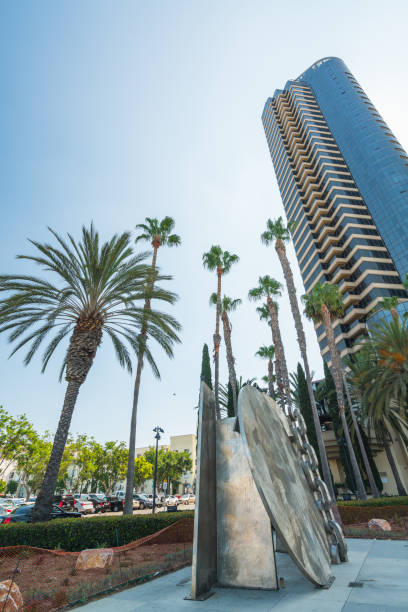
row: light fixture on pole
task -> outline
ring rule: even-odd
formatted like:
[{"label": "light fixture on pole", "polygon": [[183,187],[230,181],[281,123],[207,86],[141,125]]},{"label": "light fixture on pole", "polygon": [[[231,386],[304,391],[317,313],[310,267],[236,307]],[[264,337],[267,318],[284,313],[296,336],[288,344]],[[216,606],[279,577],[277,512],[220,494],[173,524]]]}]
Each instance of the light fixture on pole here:
[{"label": "light fixture on pole", "polygon": [[155,437],[156,441],[155,465],[154,469],[153,490],[153,494],[152,513],[155,513],[156,501],[156,492],[157,474],[158,452],[158,442],[161,438],[160,434],[165,432],[164,431],[164,430],[158,426],[157,426],[152,430],[156,433]]}]

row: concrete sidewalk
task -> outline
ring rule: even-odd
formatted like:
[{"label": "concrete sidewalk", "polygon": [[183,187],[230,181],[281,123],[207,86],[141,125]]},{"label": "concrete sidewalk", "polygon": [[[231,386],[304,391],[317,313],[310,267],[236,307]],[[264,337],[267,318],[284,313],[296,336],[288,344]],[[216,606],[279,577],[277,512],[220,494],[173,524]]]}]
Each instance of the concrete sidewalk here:
[{"label": "concrete sidewalk", "polygon": [[[271,610],[279,612],[408,612],[408,541],[348,540],[350,562],[332,568],[336,578],[330,589],[317,589],[306,580],[287,555],[277,553],[278,576],[285,579],[285,589],[277,591],[264,591],[215,588],[213,596],[203,602],[186,601],[182,598],[190,591],[191,577],[191,566],[158,579],[91,603],[81,607],[84,612],[125,612],[142,611],[161,612],[165,611],[216,612],[233,612],[237,611],[266,612]],[[361,586],[350,586],[349,582],[360,582]]]}]

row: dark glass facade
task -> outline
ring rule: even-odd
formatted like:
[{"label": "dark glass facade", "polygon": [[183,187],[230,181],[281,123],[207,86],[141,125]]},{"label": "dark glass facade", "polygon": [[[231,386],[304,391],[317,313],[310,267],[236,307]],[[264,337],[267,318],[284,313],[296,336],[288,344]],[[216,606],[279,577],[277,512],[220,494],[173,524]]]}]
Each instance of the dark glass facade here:
[{"label": "dark glass facade", "polygon": [[[367,319],[382,297],[396,295],[403,301],[407,296],[400,279],[408,270],[408,229],[408,158],[344,63],[338,58],[327,58],[317,62],[297,79],[290,81],[267,100],[262,117],[265,132],[288,221],[296,221],[293,239],[306,293],[319,281],[337,283],[341,290],[346,308],[345,316],[335,324],[336,343],[342,355],[356,351],[358,338],[366,332]],[[323,328],[319,326],[316,330],[323,357],[328,359],[328,347]]]}]

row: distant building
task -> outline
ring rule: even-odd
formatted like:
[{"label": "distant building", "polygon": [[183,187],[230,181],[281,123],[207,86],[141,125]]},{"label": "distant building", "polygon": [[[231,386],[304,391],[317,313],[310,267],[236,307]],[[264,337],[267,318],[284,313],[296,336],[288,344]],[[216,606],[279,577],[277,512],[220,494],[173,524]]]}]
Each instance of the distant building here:
[{"label": "distant building", "polygon": [[[192,460],[192,466],[191,471],[182,475],[177,489],[172,485],[171,493],[183,494],[189,492],[195,492],[196,474],[196,454],[197,438],[195,434],[187,434],[185,435],[170,436],[170,445],[159,445],[159,449],[166,449],[177,452],[187,451],[190,455]],[[149,494],[152,493],[153,483],[152,478],[144,482],[140,488],[140,492]],[[140,457],[154,445],[147,447],[142,447],[136,448],[136,456]],[[126,485],[125,481],[123,481],[118,488],[118,490],[124,490]]]}]

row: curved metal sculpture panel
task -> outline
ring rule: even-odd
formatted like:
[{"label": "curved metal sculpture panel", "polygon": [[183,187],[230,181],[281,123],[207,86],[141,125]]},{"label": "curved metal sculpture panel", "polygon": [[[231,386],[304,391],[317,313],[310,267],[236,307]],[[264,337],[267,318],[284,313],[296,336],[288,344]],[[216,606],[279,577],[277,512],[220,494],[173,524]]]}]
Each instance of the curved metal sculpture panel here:
[{"label": "curved metal sculpture panel", "polygon": [[245,386],[240,393],[238,403],[238,416],[241,433],[253,477],[266,510],[277,533],[284,541],[293,560],[308,579],[318,586],[328,586],[332,580],[328,543],[321,515],[314,496],[305,476],[300,458],[293,446],[284,423],[285,418],[278,406],[264,394],[249,386]]}]

